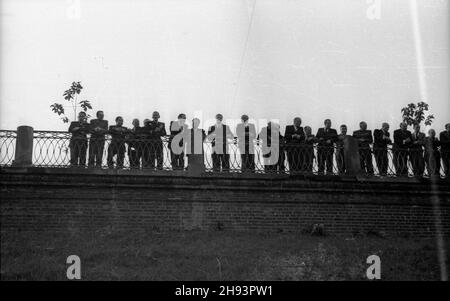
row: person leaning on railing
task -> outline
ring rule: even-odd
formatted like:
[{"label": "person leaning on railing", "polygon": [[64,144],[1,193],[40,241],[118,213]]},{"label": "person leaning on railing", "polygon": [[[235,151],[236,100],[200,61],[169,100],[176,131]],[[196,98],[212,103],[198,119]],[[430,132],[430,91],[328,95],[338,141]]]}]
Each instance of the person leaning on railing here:
[{"label": "person leaning on railing", "polygon": [[73,121],[70,125],[68,130],[71,135],[69,144],[70,152],[70,162],[71,166],[79,166],[83,167],[86,163],[86,155],[88,143],[87,136],[89,132],[89,126],[87,122],[87,118],[86,113],[82,111],[78,115],[78,121]]},{"label": "person leaning on railing", "polygon": [[337,131],[331,128],[332,123],[330,119],[325,119],[324,124],[324,128],[320,128],[317,133],[315,137],[319,140],[317,149],[318,161],[318,173],[323,175],[325,168],[326,164],[326,168],[327,174],[333,174],[333,162],[334,146],[333,146],[337,139]]},{"label": "person leaning on railing", "polygon": [[388,169],[388,150],[387,148],[389,144],[393,144],[390,138],[389,128],[389,124],[385,122],[382,125],[381,129],[374,130],[374,137],[373,150],[375,157],[378,170],[380,176],[386,176]]},{"label": "person leaning on railing", "polygon": [[359,130],[353,132],[353,136],[358,142],[360,161],[361,169],[369,175],[373,175],[374,171],[373,172],[372,153],[370,146],[373,142],[372,131],[367,129],[367,123],[361,120]]},{"label": "person leaning on railing", "polygon": [[130,169],[139,169],[141,160],[143,158],[143,154],[145,139],[144,128],[140,127],[140,123],[139,119],[135,118],[132,122],[133,128],[129,131],[127,136],[126,141],[128,145],[128,153],[130,165]]},{"label": "person leaning on railing", "polygon": [[395,130],[394,133],[393,157],[393,161],[397,176],[408,176],[408,165],[407,165],[409,154],[409,148],[411,145],[412,139],[411,132],[407,128],[407,124],[403,121],[400,125],[400,129]]},{"label": "person leaning on railing", "polygon": [[155,159],[156,161],[156,167],[159,171],[163,169],[163,159],[164,161],[163,152],[163,143],[161,139],[162,137],[166,136],[166,131],[164,122],[159,122],[160,114],[156,110],[152,115],[152,120],[148,122],[145,126],[145,130],[149,138],[148,148],[145,150],[148,154],[146,165],[151,168],[155,168]]},{"label": "person leaning on railing", "polygon": [[168,147],[170,151],[172,168],[174,170],[183,170],[185,165],[184,160],[184,143],[182,137],[185,131],[187,131],[188,127],[185,123],[186,119],[186,114],[182,113],[178,115],[178,121],[170,121],[170,136],[168,142]]},{"label": "person leaning on railing", "polygon": [[242,123],[238,124],[236,128],[237,141],[240,154],[241,158],[241,172],[255,172],[255,154],[253,141],[255,140],[256,136],[256,129],[254,124],[248,122],[249,118],[247,115],[242,115],[241,118]]},{"label": "person leaning on railing", "polygon": [[216,173],[221,171],[226,172],[230,170],[230,158],[228,146],[228,139],[234,139],[234,135],[231,131],[229,126],[222,123],[223,118],[223,114],[216,114],[216,123],[208,129],[208,133],[207,140],[211,141],[212,151],[211,157],[213,164],[213,169]]},{"label": "person leaning on railing", "polygon": [[205,170],[204,161],[204,148],[203,144],[206,138],[206,134],[204,130],[199,128],[200,121],[197,117],[192,120],[192,128],[183,132],[183,139],[185,142],[186,149],[186,153],[188,158],[188,170],[193,171],[202,172]]},{"label": "person leaning on railing", "polygon": [[337,165],[338,173],[342,175],[346,173],[346,168],[344,152],[344,141],[347,136],[347,126],[344,124],[340,126],[340,134],[338,134],[336,142],[336,151],[335,156]]},{"label": "person leaning on railing", "polygon": [[444,169],[444,175],[447,179],[448,178],[450,177],[450,123],[445,124],[445,131],[441,132],[440,134],[440,138],[439,138],[441,145],[441,153],[442,161]]},{"label": "person leaning on railing", "polygon": [[90,132],[91,134],[89,142],[89,159],[88,164],[91,168],[92,166],[101,167],[102,165],[103,156],[105,141],[105,136],[108,132],[108,121],[104,119],[104,115],[103,111],[97,111],[96,115],[98,119],[92,119],[90,122]]},{"label": "person leaning on railing", "polygon": [[414,176],[423,176],[425,166],[423,150],[423,147],[425,143],[425,134],[420,131],[420,127],[419,123],[414,125],[414,130],[411,136],[410,157],[412,167]]},{"label": "person leaning on railing", "polygon": [[441,144],[439,140],[435,137],[436,133],[434,129],[430,129],[428,132],[428,137],[425,138],[425,151],[424,155],[426,166],[427,172],[429,176],[440,176],[440,164],[441,158],[440,153],[438,148]]},{"label": "person leaning on railing", "polygon": [[292,172],[297,172],[301,171],[304,164],[305,159],[304,148],[305,135],[304,130],[301,126],[302,121],[300,117],[295,117],[293,121],[293,125],[287,125],[285,131],[285,135],[287,159],[289,166],[289,170]]},{"label": "person leaning on railing", "polygon": [[317,141],[316,137],[312,134],[312,130],[310,126],[305,126],[304,130],[305,132],[305,150],[304,155],[305,153],[305,158],[303,170],[312,174],[313,170],[315,156],[314,153],[314,145]]},{"label": "person leaning on railing", "polygon": [[119,116],[115,118],[116,125],[109,127],[109,133],[111,136],[111,142],[108,148],[108,152],[107,163],[109,168],[114,168],[114,164],[113,157],[116,156],[116,168],[123,168],[126,149],[125,143],[127,134],[129,134],[129,129],[123,126],[123,117]]},{"label": "person leaning on railing", "polygon": [[276,172],[281,173],[285,171],[285,167],[284,160],[285,162],[284,147],[284,137],[280,133],[279,125],[275,123],[270,121],[267,126],[262,128],[257,138],[262,147],[261,147],[263,155],[264,169],[265,173]]}]

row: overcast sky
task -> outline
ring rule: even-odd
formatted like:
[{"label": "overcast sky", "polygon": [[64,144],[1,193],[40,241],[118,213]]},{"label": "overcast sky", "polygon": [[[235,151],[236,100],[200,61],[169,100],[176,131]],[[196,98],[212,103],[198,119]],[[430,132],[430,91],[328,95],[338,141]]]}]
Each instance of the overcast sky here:
[{"label": "overcast sky", "polygon": [[436,118],[433,128],[441,131],[445,123],[450,122],[449,64],[449,4],[447,0],[417,0],[416,14],[413,1],[405,0],[214,0],[133,0],[113,1],[91,0],[87,1],[35,0],[1,0],[0,129],[14,129],[20,125],[29,125],[40,130],[67,130],[67,126],[48,107],[55,102],[67,103],[61,96],[73,81],[81,81],[84,89],[78,100],[91,100],[95,110],[102,109],[111,123],[118,114],[124,117],[126,126],[131,126],[131,118],[150,118],[152,111],[158,110],[164,123],[176,119],[179,112],[187,113],[189,121],[195,114],[205,121],[220,112],[227,119],[238,119],[244,112],[254,119],[279,119],[282,129],[296,116],[302,117],[304,125],[311,125],[315,133],[325,118],[331,118],[335,128],[345,122],[351,131],[357,129],[359,121],[366,120],[370,129],[379,128],[382,121],[391,122],[391,128],[397,128],[401,118],[400,108],[408,103],[423,100],[429,103]]}]

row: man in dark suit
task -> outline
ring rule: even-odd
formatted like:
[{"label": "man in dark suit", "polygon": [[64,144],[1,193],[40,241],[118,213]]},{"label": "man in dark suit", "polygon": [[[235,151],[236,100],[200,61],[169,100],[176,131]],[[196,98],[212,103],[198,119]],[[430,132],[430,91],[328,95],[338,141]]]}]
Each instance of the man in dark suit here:
[{"label": "man in dark suit", "polygon": [[325,127],[319,129],[316,135],[318,142],[317,152],[318,156],[318,173],[323,175],[326,164],[327,174],[333,174],[333,160],[334,148],[333,144],[337,141],[337,131],[331,128],[331,120],[327,118],[324,122]]},{"label": "man in dark suit", "polygon": [[339,174],[344,174],[346,173],[346,169],[344,153],[344,141],[347,136],[347,126],[344,124],[340,126],[340,133],[337,138],[336,143],[336,154],[335,156]]},{"label": "man in dark suit", "polygon": [[184,170],[184,144],[182,136],[188,129],[187,125],[185,124],[186,118],[185,114],[182,113],[178,115],[178,121],[171,121],[170,126],[170,135],[168,143],[168,147],[170,151],[171,155],[172,170]]},{"label": "man in dark suit", "polygon": [[408,168],[407,164],[409,155],[409,148],[411,145],[412,139],[411,132],[407,130],[407,124],[403,121],[400,125],[400,129],[395,130],[394,133],[393,158],[393,160],[396,171],[397,176],[408,176]]},{"label": "man in dark suit", "polygon": [[216,124],[212,126],[208,129],[208,140],[211,141],[212,150],[212,154],[213,170],[217,172],[224,171],[229,171],[230,167],[228,145],[228,139],[234,139],[234,136],[229,127],[229,126],[222,123],[223,118],[222,114],[216,114]]},{"label": "man in dark suit", "polygon": [[107,164],[109,168],[114,168],[114,163],[113,158],[115,155],[117,156],[116,161],[116,168],[123,168],[124,160],[126,149],[125,143],[126,137],[129,133],[129,129],[123,126],[123,117],[119,116],[115,118],[116,125],[109,127],[109,133],[111,136],[111,142],[108,148]]},{"label": "man in dark suit", "polygon": [[130,131],[127,137],[128,148],[128,152],[130,163],[130,168],[135,169],[140,169],[140,162],[143,157],[143,145],[145,137],[144,128],[140,127],[140,123],[139,119],[133,119],[132,123],[133,127]]},{"label": "man in dark suit", "polygon": [[256,137],[256,130],[255,125],[249,122],[249,117],[246,115],[242,115],[241,118],[242,123],[238,124],[236,128],[236,133],[238,141],[238,147],[240,152],[241,158],[241,172],[255,172],[254,141]]},{"label": "man in dark suit", "polygon": [[97,167],[101,167],[102,163],[105,141],[105,136],[108,132],[108,121],[104,119],[104,115],[103,111],[97,111],[96,115],[98,119],[94,119],[90,121],[90,131],[91,135],[89,143],[89,159],[88,164],[91,168],[95,165]]},{"label": "man in dark suit", "polygon": [[442,161],[444,169],[444,174],[446,178],[450,178],[450,123],[445,124],[445,131],[441,132],[439,138],[440,136],[441,149],[441,153]]},{"label": "man in dark suit", "polygon": [[437,139],[435,130],[431,128],[428,132],[428,137],[425,138],[425,144],[424,149],[425,147],[424,158],[426,163],[426,167],[428,174],[431,178],[433,176],[440,177],[440,169],[441,163],[440,165],[441,158],[440,153],[438,147],[441,146],[440,141]]},{"label": "man in dark suit", "polygon": [[380,176],[386,176],[388,169],[388,153],[387,146],[392,143],[390,137],[389,128],[389,124],[385,122],[382,124],[382,128],[374,130],[374,138],[373,151],[375,156],[376,162]]},{"label": "man in dark suit", "polygon": [[285,135],[284,135],[286,143],[285,148],[286,146],[287,157],[289,165],[290,172],[297,172],[301,170],[304,165],[305,158],[304,147],[305,138],[305,134],[303,128],[301,125],[302,121],[300,117],[295,117],[292,125],[286,126]]},{"label": "man in dark suit", "polygon": [[423,176],[424,171],[425,167],[424,156],[424,150],[423,148],[425,144],[425,134],[420,131],[420,125],[415,123],[413,132],[411,136],[410,159],[414,175],[417,176]]},{"label": "man in dark suit", "polygon": [[160,114],[156,110],[152,115],[152,121],[148,122],[144,130],[148,133],[149,140],[148,147],[148,153],[149,151],[148,157],[149,161],[148,164],[151,169],[155,168],[155,158],[156,160],[156,167],[159,171],[163,169],[163,143],[161,139],[162,137],[166,136],[166,131],[164,122],[159,122]]},{"label": "man in dark suit", "polygon": [[363,121],[360,124],[360,130],[354,131],[353,136],[358,142],[361,169],[365,171],[369,175],[373,175],[372,152],[370,146],[373,142],[372,131],[367,129],[367,123]]},{"label": "man in dark suit", "polygon": [[71,166],[77,166],[84,167],[86,162],[86,154],[88,142],[87,139],[87,133],[89,133],[89,126],[87,122],[87,118],[86,113],[82,111],[78,115],[78,121],[73,121],[70,125],[68,131],[72,134],[70,140],[69,144],[70,152],[70,162]]}]

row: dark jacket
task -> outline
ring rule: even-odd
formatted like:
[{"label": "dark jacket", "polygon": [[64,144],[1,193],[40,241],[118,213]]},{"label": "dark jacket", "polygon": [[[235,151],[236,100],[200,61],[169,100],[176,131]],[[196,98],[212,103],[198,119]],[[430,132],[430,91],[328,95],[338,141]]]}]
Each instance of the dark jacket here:
[{"label": "dark jacket", "polygon": [[112,139],[111,138],[111,143],[124,143],[128,134],[130,133],[130,130],[127,128],[122,126],[118,126],[114,125],[109,127],[109,134],[111,135]]},{"label": "dark jacket", "polygon": [[[391,139],[388,137],[390,137],[390,133],[388,132],[383,132],[383,130],[381,129],[378,129],[374,130],[374,144],[373,142],[374,149],[387,149],[387,146],[392,143]],[[383,139],[383,136],[386,136],[390,139]]]},{"label": "dark jacket", "polygon": [[371,130],[358,130],[353,132],[353,136],[356,140],[357,138],[358,146],[361,148],[369,148],[371,143],[373,143],[373,139]]},{"label": "dark jacket", "polygon": [[70,125],[68,131],[72,134],[71,137],[70,141],[79,140],[77,141],[83,140],[87,140],[87,133],[88,135],[90,129],[88,124],[86,123],[81,123],[78,121],[72,121]]},{"label": "dark jacket", "polygon": [[[294,128],[296,127],[293,125],[288,125],[285,130],[285,134],[284,136],[287,144],[299,144],[305,141],[305,135],[303,127]],[[294,134],[299,135],[301,136],[298,139],[297,137],[293,138],[292,135],[296,135]]]},{"label": "dark jacket", "polygon": [[236,129],[236,133],[238,140],[238,145],[240,153],[243,154],[249,153],[252,154],[254,153],[253,146],[253,142],[255,138],[256,140],[256,129],[254,124],[248,123],[246,127],[244,123],[241,123],[237,125]]},{"label": "dark jacket", "polygon": [[[324,128],[319,128],[318,133],[317,131],[316,137],[318,140],[318,146],[325,147],[332,147],[335,142],[337,141],[338,135],[336,130],[331,128],[327,130]],[[326,142],[330,139],[330,143]]]},{"label": "dark jacket", "polygon": [[221,128],[218,132],[216,129],[216,125],[211,126],[208,130],[208,136],[213,134],[217,134],[216,135],[212,140],[211,144],[214,152],[216,151],[216,145],[217,143],[217,147],[221,147],[222,149],[222,153],[224,154],[228,154],[228,144],[227,139],[232,139],[235,137],[234,136],[230,129],[228,125],[222,124]]},{"label": "dark jacket", "polygon": [[[421,132],[420,132],[416,135],[415,136],[414,131],[411,135],[412,140],[410,148],[415,149],[422,149],[425,143],[425,134]],[[414,143],[415,142],[417,143]]]},{"label": "dark jacket", "polygon": [[411,142],[404,142],[404,140],[412,138],[411,133],[409,130],[404,130],[398,129],[394,131],[394,148],[397,149],[407,149],[411,146]]},{"label": "dark jacket", "polygon": [[446,131],[442,131],[444,132],[441,132],[439,138],[441,145],[441,151],[450,152],[450,133]]},{"label": "dark jacket", "polygon": [[143,127],[135,127],[127,131],[126,138],[127,142],[129,146],[135,149],[140,149],[142,148],[142,144],[144,140],[146,137],[145,132],[145,128]]},{"label": "dark jacket", "polygon": [[[94,119],[90,121],[90,127],[91,139],[100,140],[104,140],[105,138],[105,134],[109,133],[108,132],[108,122],[109,121],[105,120]],[[101,129],[96,130],[97,127]]]},{"label": "dark jacket", "polygon": [[161,122],[150,121],[147,125],[146,123],[145,129],[147,133],[149,139],[152,140],[163,143],[162,142],[160,137],[166,136],[165,123]]}]

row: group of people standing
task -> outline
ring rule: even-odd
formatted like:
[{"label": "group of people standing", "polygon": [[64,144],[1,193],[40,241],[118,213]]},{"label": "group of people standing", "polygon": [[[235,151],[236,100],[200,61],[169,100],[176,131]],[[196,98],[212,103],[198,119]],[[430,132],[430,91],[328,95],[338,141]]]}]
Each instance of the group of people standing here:
[{"label": "group of people standing", "polygon": [[[339,134],[333,127],[330,119],[325,119],[323,128],[318,129],[317,134],[313,135],[310,126],[302,127],[301,117],[294,118],[292,125],[288,125],[283,136],[277,123],[270,122],[257,133],[255,125],[249,122],[248,115],[242,115],[241,122],[236,126],[236,137],[228,125],[224,124],[222,115],[217,113],[215,124],[208,128],[207,132],[199,128],[200,120],[195,117],[192,121],[192,128],[187,127],[185,114],[179,114],[177,120],[170,123],[170,133],[167,141],[173,170],[184,170],[186,154],[190,165],[203,166],[204,158],[203,142],[210,141],[212,146],[211,158],[214,171],[230,171],[230,156],[229,143],[236,143],[241,157],[241,170],[245,172],[254,172],[256,168],[255,163],[255,140],[262,146],[264,171],[285,172],[287,162],[290,172],[312,172],[315,158],[317,160],[318,174],[347,174],[347,161],[345,157],[345,146],[347,135],[347,125],[341,125]],[[70,145],[71,166],[85,166],[88,149],[88,166],[101,167],[105,145],[106,133],[112,137],[107,152],[107,164],[109,168],[123,168],[125,155],[127,152],[131,168],[136,169],[140,168],[163,169],[163,140],[167,135],[164,123],[159,121],[160,116],[158,112],[153,112],[152,120],[144,119],[142,127],[138,119],[133,120],[131,129],[123,127],[123,117],[117,116],[114,125],[109,126],[102,111],[98,111],[95,118],[88,123],[85,112],[79,112],[78,120],[71,123],[69,129],[71,136]],[[449,177],[450,157],[450,123],[445,125],[445,131],[441,132],[438,139],[434,130],[430,129],[427,136],[421,132],[419,123],[413,126],[413,132],[407,131],[407,124],[402,122],[399,129],[395,130],[392,139],[389,130],[389,124],[385,123],[373,132],[367,129],[367,122],[361,121],[359,130],[354,131],[352,137],[357,140],[361,169],[369,175],[374,175],[373,155],[380,175],[387,175],[389,163],[388,146],[392,144],[393,156],[392,160],[397,176],[408,175],[408,160],[411,164],[414,175],[422,176],[426,168],[429,175],[439,175],[442,160],[445,176]],[[333,170],[334,158],[337,169]],[[313,151],[316,144],[317,152]]]}]

